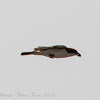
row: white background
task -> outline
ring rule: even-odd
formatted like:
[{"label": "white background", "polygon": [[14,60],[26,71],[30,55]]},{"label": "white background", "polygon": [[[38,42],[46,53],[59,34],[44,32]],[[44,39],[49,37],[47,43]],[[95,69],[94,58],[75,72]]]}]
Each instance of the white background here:
[{"label": "white background", "polygon": [[[0,58],[0,98],[3,100],[60,100],[100,100],[100,4],[99,0],[0,0]],[[35,47],[42,46],[51,46],[53,45],[64,45],[74,48],[80,52],[82,56],[81,58],[77,57],[78,56],[73,57],[58,59],[52,59],[42,56],[25,56],[23,57],[19,54],[24,51],[33,51]],[[41,97],[44,92],[52,96],[47,96]],[[39,97],[30,95],[33,93],[41,96]],[[23,96],[25,93],[28,97]],[[22,93],[23,95],[16,95]]]}]

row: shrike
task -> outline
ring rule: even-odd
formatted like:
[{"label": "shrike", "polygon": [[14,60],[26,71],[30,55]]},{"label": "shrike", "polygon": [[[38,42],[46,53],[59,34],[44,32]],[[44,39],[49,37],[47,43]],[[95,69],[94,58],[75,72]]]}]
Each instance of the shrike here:
[{"label": "shrike", "polygon": [[63,45],[54,45],[56,46],[46,47],[42,47],[34,48],[34,51],[30,52],[22,52],[21,55],[41,55],[51,58],[62,58],[69,57],[77,55],[78,57],[82,57],[81,56],[80,52],[79,54],[78,51],[72,48],[69,48]]}]

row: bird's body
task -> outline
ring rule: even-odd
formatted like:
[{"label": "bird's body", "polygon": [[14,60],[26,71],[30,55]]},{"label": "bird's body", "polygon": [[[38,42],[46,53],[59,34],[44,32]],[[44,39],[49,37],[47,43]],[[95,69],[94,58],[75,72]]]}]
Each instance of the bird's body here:
[{"label": "bird's body", "polygon": [[43,55],[50,58],[61,58],[70,57],[76,55],[81,56],[76,50],[71,48],[67,48],[66,46],[58,45],[56,46],[46,47],[42,47],[34,48],[36,49],[32,52],[24,52],[20,55],[33,55],[31,54],[36,55]]}]

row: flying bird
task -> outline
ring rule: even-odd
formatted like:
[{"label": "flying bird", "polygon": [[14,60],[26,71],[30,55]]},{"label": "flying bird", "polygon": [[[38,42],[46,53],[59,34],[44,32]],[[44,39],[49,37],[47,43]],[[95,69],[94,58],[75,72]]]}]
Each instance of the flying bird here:
[{"label": "flying bird", "polygon": [[79,54],[78,51],[72,48],[69,48],[63,45],[56,45],[54,46],[46,47],[42,47],[34,48],[34,51],[30,52],[22,52],[21,55],[40,55],[45,56],[51,58],[62,58],[69,57],[77,55],[78,57],[82,57],[81,56],[80,52]]}]

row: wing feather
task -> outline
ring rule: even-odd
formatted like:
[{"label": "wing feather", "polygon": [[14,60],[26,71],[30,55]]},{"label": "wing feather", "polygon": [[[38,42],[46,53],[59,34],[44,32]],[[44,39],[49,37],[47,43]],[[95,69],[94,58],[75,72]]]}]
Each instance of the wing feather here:
[{"label": "wing feather", "polygon": [[54,45],[56,46],[47,47],[43,47],[41,46],[37,48],[35,48],[35,51],[45,50],[50,49],[55,49],[53,48],[58,49],[65,49],[67,47],[63,45]]}]

